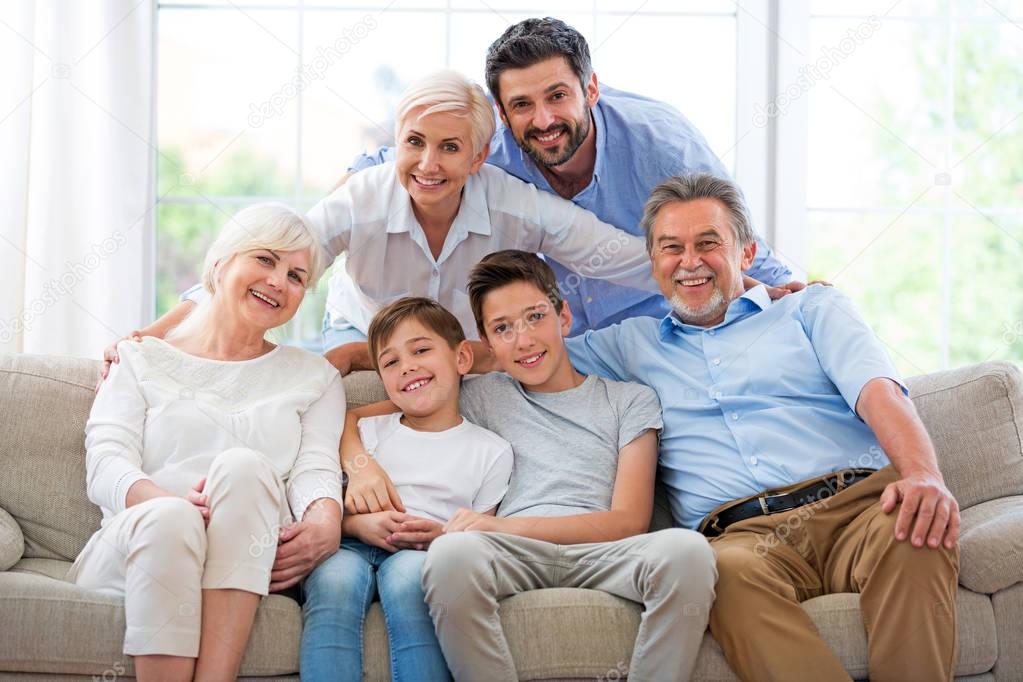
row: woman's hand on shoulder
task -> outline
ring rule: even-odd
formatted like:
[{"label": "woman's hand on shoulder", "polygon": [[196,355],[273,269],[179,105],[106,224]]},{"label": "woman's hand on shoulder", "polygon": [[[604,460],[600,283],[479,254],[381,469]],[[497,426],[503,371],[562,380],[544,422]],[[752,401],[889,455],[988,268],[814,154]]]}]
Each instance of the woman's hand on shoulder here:
[{"label": "woman's hand on shoulder", "polygon": [[122,341],[127,340],[131,340],[135,342],[140,342],[142,338],[142,333],[136,330],[127,335],[117,340],[103,351],[103,365],[101,369],[101,376],[96,386],[97,392],[103,381],[108,377],[112,364],[119,363],[120,358],[117,349],[118,344]]}]

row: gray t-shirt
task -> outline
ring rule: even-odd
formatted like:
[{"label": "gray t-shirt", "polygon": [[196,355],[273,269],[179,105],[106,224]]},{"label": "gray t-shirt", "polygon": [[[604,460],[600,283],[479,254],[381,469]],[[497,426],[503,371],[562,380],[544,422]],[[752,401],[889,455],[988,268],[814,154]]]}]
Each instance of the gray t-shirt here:
[{"label": "gray t-shirt", "polygon": [[560,516],[606,511],[610,509],[620,449],[649,429],[662,429],[660,404],[654,390],[639,384],[613,381],[590,374],[579,387],[556,393],[529,392],[507,374],[491,373],[463,381],[460,401],[461,413],[472,422],[496,433],[512,444],[514,463],[508,490],[498,509],[498,516]]}]

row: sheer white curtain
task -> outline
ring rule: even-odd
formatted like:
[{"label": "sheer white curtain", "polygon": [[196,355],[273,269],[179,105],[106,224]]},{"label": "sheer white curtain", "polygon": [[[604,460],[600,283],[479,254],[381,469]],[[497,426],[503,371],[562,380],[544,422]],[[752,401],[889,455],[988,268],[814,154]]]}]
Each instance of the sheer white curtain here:
[{"label": "sheer white curtain", "polygon": [[98,357],[104,345],[137,327],[150,317],[153,297],[149,280],[154,198],[152,194],[155,148],[152,102],[153,19],[156,0],[14,0],[0,4],[0,268],[0,352],[24,352]]}]

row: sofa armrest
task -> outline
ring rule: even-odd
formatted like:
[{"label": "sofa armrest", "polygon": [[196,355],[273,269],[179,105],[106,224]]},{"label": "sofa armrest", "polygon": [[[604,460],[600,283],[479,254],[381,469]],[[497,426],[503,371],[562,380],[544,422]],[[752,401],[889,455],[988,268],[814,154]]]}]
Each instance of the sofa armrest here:
[{"label": "sofa armrest", "polygon": [[6,511],[0,508],[0,571],[5,571],[15,564],[22,558],[24,551],[24,536],[16,520]]},{"label": "sofa armrest", "polygon": [[1023,496],[1011,496],[988,501],[963,511],[960,538],[960,583],[972,591],[985,594],[993,594],[1023,580]]}]

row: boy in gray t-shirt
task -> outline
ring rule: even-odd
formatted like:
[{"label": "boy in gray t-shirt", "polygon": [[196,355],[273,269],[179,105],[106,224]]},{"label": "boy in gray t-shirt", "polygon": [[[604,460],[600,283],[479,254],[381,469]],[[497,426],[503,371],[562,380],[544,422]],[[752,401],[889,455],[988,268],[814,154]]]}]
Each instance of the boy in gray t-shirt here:
[{"label": "boy in gray t-shirt", "polygon": [[[473,270],[467,287],[480,334],[504,373],[465,380],[459,404],[464,417],[510,441],[515,460],[509,488],[495,518],[461,508],[443,528],[443,534],[397,531],[391,541],[398,546],[430,545],[422,581],[443,654],[456,680],[517,680],[517,673],[498,615],[499,601],[518,592],[549,587],[580,587],[600,590],[644,605],[628,675],[635,680],[689,680],[706,627],[716,579],[714,556],[704,536],[679,528],[646,534],[652,513],[660,408],[652,389],[580,374],[571,366],[563,340],[571,326],[571,313],[562,300],[551,268],[534,254],[506,250],[486,256]],[[369,467],[350,473],[349,494],[401,505],[383,472]]]}]

